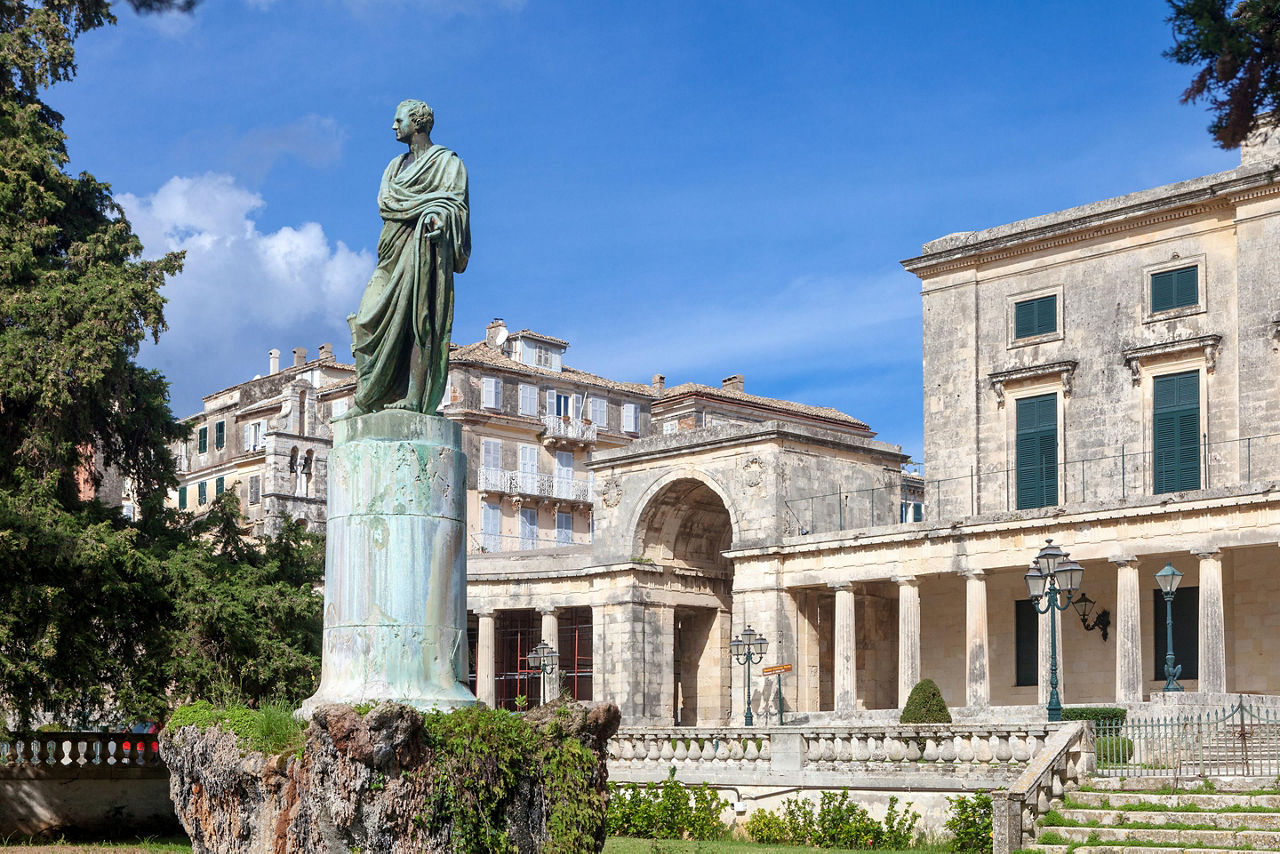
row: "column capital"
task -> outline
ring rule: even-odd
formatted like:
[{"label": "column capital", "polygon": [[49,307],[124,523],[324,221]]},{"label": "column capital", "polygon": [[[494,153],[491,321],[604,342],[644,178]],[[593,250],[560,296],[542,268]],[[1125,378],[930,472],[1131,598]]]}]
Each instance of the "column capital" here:
[{"label": "column capital", "polygon": [[556,606],[550,605],[540,605],[535,608],[539,613],[545,616],[548,615],[554,615],[558,610]]},{"label": "column capital", "polygon": [[896,583],[901,587],[918,587],[920,583],[920,579],[919,576],[910,575],[912,576],[893,576],[891,580]]},{"label": "column capital", "polygon": [[1190,553],[1203,560],[1209,559],[1214,560],[1220,560],[1222,556],[1221,548],[1211,545],[1204,546],[1191,549]]},{"label": "column capital", "polygon": [[958,574],[966,579],[981,580],[985,580],[986,572],[985,570],[978,568],[969,568],[958,571]]},{"label": "column capital", "polygon": [[837,591],[848,591],[852,592],[854,588],[853,582],[846,580],[844,581],[838,581],[828,582],[828,587]]},{"label": "column capital", "polygon": [[496,609],[490,606],[470,609],[472,610],[470,611],[478,617],[487,617],[491,618],[495,615]]},{"label": "column capital", "polygon": [[1118,567],[1126,567],[1135,566],[1138,562],[1138,558],[1133,555],[1113,555],[1106,559]]}]

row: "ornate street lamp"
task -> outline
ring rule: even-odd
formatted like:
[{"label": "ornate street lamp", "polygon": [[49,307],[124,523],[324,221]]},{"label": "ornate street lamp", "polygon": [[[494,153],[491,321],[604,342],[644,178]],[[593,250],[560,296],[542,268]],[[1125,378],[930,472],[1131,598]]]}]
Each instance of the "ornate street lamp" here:
[{"label": "ornate street lamp", "polygon": [[1110,623],[1110,612],[1106,609],[1099,610],[1091,624],[1089,618],[1097,603],[1082,592],[1073,606],[1081,619],[1082,625],[1086,631],[1100,630],[1104,643],[1108,638]]},{"label": "ornate street lamp", "polygon": [[[1049,613],[1050,617],[1050,693],[1047,709],[1049,722],[1061,721],[1062,709],[1058,693],[1056,628],[1056,614],[1071,607],[1074,594],[1079,589],[1084,571],[1082,566],[1069,558],[1067,553],[1048,539],[1024,576],[1033,606],[1039,614]],[[1061,597],[1061,592],[1066,594],[1065,602]]]},{"label": "ornate street lamp", "polygon": [[1181,692],[1185,690],[1177,681],[1182,669],[1181,665],[1174,665],[1175,657],[1173,649],[1172,603],[1183,574],[1168,562],[1165,567],[1156,573],[1155,577],[1163,593],[1166,604],[1166,657],[1165,671],[1167,680],[1162,692]]},{"label": "ornate street lamp", "polygon": [[528,659],[530,666],[540,672],[540,703],[545,702],[546,694],[546,677],[557,670],[559,653],[544,640],[528,653]]},{"label": "ornate street lamp", "polygon": [[752,663],[761,663],[768,647],[768,640],[763,636],[759,635],[748,625],[739,636],[730,641],[730,651],[735,660],[745,667],[745,685],[744,689],[745,707],[744,722],[745,726],[753,726],[753,717],[751,709],[750,676],[750,668]]}]

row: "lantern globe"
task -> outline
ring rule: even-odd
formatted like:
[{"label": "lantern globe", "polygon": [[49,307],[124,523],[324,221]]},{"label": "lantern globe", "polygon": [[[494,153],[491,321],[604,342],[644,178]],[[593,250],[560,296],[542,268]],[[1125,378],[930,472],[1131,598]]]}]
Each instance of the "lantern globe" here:
[{"label": "lantern globe", "polygon": [[1038,565],[1033,564],[1024,577],[1030,598],[1034,601],[1038,601],[1044,595],[1048,581],[1048,575],[1041,573]]},{"label": "lantern globe", "polygon": [[1081,586],[1084,569],[1080,564],[1069,558],[1059,563],[1054,575],[1059,589],[1069,593],[1077,591]]},{"label": "lantern globe", "polygon": [[1172,595],[1176,591],[1184,574],[1179,571],[1170,563],[1166,563],[1166,566],[1156,573],[1155,577],[1162,591],[1167,595]]},{"label": "lantern globe", "polygon": [[1061,562],[1067,559],[1067,554],[1058,546],[1053,544],[1052,539],[1048,539],[1045,546],[1041,548],[1035,560],[1042,574],[1051,575],[1055,572]]},{"label": "lantern globe", "polygon": [[1075,601],[1073,605],[1078,615],[1083,619],[1087,619],[1092,612],[1096,602],[1090,598],[1087,594],[1082,593]]}]

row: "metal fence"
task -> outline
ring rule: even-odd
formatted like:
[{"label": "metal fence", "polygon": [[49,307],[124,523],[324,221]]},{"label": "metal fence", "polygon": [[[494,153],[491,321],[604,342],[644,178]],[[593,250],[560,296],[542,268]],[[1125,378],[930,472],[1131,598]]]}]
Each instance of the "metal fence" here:
[{"label": "metal fence", "polygon": [[1280,711],[1273,707],[1250,707],[1242,698],[1233,708],[1174,716],[1095,723],[1097,773],[1104,776],[1125,777],[1228,777],[1237,776],[1274,778],[1280,774]]}]

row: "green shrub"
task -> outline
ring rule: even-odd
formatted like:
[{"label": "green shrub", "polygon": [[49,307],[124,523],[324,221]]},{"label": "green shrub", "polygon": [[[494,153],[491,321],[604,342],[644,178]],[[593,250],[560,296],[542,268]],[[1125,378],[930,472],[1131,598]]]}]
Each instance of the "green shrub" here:
[{"label": "green shrub", "polygon": [[877,847],[881,829],[879,824],[861,807],[850,800],[847,791],[822,793],[817,811],[813,841],[817,846],[825,848],[861,848],[868,849]]},{"label": "green shrub", "polygon": [[1127,717],[1127,710],[1119,707],[1078,707],[1074,708],[1063,708],[1062,713],[1062,721],[1091,721],[1102,724],[1108,724],[1114,727],[1124,723]]},{"label": "green shrub", "polygon": [[900,723],[951,723],[952,719],[939,689],[931,679],[924,679],[915,685],[910,694],[900,716]]},{"label": "green shrub", "polygon": [[993,835],[992,800],[986,792],[978,792],[971,796],[961,796],[947,799],[951,805],[945,826],[952,835],[950,850],[959,854],[978,854],[992,851]]},{"label": "green shrub", "polygon": [[706,784],[691,788],[678,781],[672,767],[666,780],[659,784],[650,783],[640,786],[633,783],[620,787],[610,786],[611,793],[607,819],[608,835],[653,839],[678,839],[713,840],[727,837],[728,829],[719,818],[728,803]]},{"label": "green shrub", "polygon": [[789,841],[784,820],[772,812],[764,809],[757,809],[750,816],[745,825],[745,830],[750,839],[755,842],[765,844],[781,844]]},{"label": "green shrub", "polygon": [[783,805],[782,819],[788,843],[795,845],[808,845],[813,842],[816,831],[816,822],[813,803],[808,799],[800,797],[793,797],[785,800]]},{"label": "green shrub", "polygon": [[898,800],[896,796],[890,796],[885,817],[882,823],[883,830],[879,840],[880,847],[891,849],[905,849],[911,847],[916,841],[916,826],[921,816],[918,812],[910,809],[910,804],[906,805],[902,812],[898,812],[897,806]]},{"label": "green shrub", "polygon": [[1095,748],[1098,765],[1112,765],[1125,764],[1131,760],[1134,750],[1134,745],[1131,739],[1119,736],[1101,736],[1096,739]]}]

